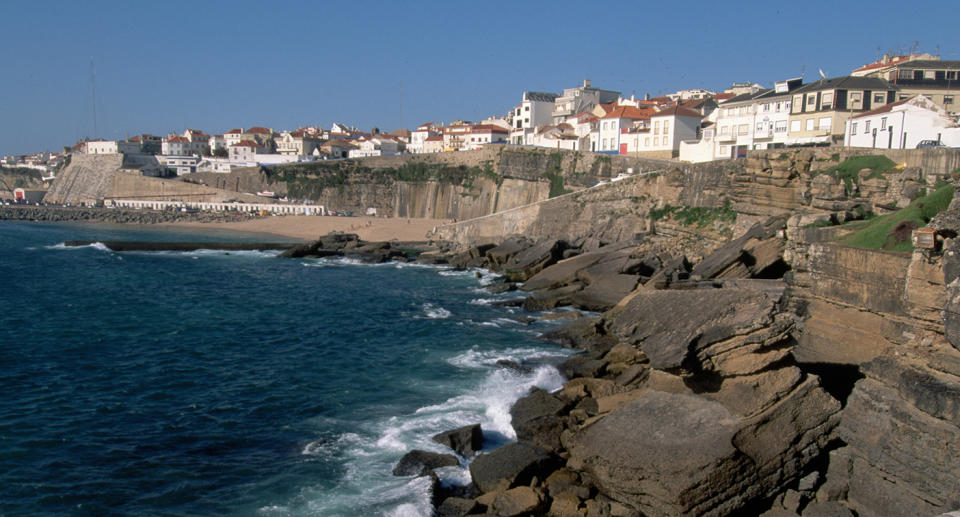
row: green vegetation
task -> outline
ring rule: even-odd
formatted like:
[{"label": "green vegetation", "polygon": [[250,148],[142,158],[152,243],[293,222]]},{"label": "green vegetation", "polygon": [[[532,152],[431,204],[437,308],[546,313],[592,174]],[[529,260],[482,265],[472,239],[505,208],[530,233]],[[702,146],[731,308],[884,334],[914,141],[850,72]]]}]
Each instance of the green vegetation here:
[{"label": "green vegetation", "polygon": [[564,187],[564,181],[562,175],[554,172],[543,173],[542,177],[548,179],[550,183],[549,198],[552,198],[572,192]]},{"label": "green vegetation", "polygon": [[907,207],[892,213],[874,218],[866,223],[859,223],[863,226],[855,232],[839,241],[842,244],[856,247],[901,252],[908,252],[913,249],[911,239],[912,230],[926,225],[936,215],[948,207],[954,194],[954,189],[952,185],[943,183],[933,192],[912,202]]},{"label": "green vegetation", "polygon": [[840,155],[839,153],[835,153],[830,156],[830,160],[836,162],[840,163]]},{"label": "green vegetation", "polygon": [[852,195],[855,190],[853,186],[859,182],[859,171],[863,169],[870,169],[871,172],[866,179],[880,178],[885,178],[884,173],[890,171],[895,167],[896,163],[884,156],[880,155],[869,155],[865,156],[858,156],[849,158],[841,163],[826,170],[812,172],[813,176],[824,174],[841,180],[844,182],[847,195]]},{"label": "green vegetation", "polygon": [[695,225],[699,228],[704,228],[716,222],[731,224],[735,222],[737,217],[737,212],[732,209],[729,201],[725,201],[721,207],[700,207],[678,206],[665,205],[663,208],[658,209],[652,208],[648,213],[648,218],[652,220],[660,220],[668,217],[686,226]]}]

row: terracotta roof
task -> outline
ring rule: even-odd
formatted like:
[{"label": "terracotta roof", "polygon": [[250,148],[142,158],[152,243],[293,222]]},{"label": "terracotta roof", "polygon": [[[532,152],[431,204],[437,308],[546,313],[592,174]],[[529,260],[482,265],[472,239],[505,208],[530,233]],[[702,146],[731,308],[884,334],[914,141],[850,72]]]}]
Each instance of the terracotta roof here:
[{"label": "terracotta roof", "polygon": [[645,108],[644,109],[636,108],[632,106],[619,106],[606,114],[602,119],[647,119],[654,114],[653,110]]},{"label": "terracotta roof", "polygon": [[245,132],[249,133],[268,134],[272,133],[271,132],[271,131],[263,127],[255,126],[250,128]]},{"label": "terracotta roof", "polygon": [[694,110],[677,105],[675,105],[663,109],[655,114],[656,117],[663,116],[676,116],[691,117],[702,118],[702,114]]},{"label": "terracotta roof", "polygon": [[225,132],[225,134],[240,134],[244,132],[242,131],[244,130],[235,128]]},{"label": "terracotta roof", "polygon": [[258,148],[262,147],[261,145],[254,141],[248,140],[243,140],[235,144],[230,147],[251,147]]},{"label": "terracotta roof", "polygon": [[340,147],[354,148],[358,147],[354,144],[345,140],[339,139],[330,140],[322,146],[329,147]]},{"label": "terracotta roof", "polygon": [[164,139],[168,143],[186,143],[190,141],[185,137],[181,136],[174,136]]},{"label": "terracotta roof", "polygon": [[436,136],[428,136],[425,141],[443,141],[443,137],[438,135],[434,135]]},{"label": "terracotta roof", "polygon": [[472,133],[491,133],[495,132],[500,133],[506,133],[510,131],[499,126],[487,124],[477,125],[472,127]]},{"label": "terracotta roof", "polygon": [[871,70],[893,65],[904,62],[910,60],[911,56],[900,56],[885,62],[876,62],[869,64],[853,70],[855,72]]},{"label": "terracotta roof", "polygon": [[306,131],[303,129],[297,129],[297,130],[290,132],[290,135],[296,138],[301,138],[305,135]]},{"label": "terracotta roof", "polygon": [[736,95],[733,93],[719,93],[713,96],[714,100],[724,100],[733,98]]}]

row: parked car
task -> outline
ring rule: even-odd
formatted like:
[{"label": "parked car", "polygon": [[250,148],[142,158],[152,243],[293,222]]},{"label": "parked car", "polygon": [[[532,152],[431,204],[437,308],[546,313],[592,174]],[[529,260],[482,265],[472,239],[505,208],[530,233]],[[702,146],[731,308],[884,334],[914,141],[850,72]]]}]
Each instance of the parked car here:
[{"label": "parked car", "polygon": [[916,146],[917,149],[943,148],[948,147],[939,141],[935,140],[921,140]]}]

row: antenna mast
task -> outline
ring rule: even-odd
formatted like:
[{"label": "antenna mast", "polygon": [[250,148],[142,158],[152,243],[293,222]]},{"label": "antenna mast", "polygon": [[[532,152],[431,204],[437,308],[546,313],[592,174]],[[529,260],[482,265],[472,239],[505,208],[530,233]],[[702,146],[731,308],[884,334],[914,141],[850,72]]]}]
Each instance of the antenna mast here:
[{"label": "antenna mast", "polygon": [[90,73],[91,89],[92,97],[93,119],[93,128],[94,132],[93,137],[96,138],[98,131],[97,127],[96,106],[95,82],[94,63],[93,56],[90,60]]}]

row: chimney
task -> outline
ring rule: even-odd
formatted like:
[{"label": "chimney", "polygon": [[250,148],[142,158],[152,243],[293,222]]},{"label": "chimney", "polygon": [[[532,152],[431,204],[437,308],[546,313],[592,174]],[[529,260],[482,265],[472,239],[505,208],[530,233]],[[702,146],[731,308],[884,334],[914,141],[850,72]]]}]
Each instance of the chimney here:
[{"label": "chimney", "polygon": [[583,83],[583,87],[585,88],[589,88],[591,87],[591,83],[590,79],[584,79]]},{"label": "chimney", "polygon": [[647,92],[644,96],[644,100],[649,101],[650,99],[650,94],[648,93]]}]

